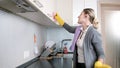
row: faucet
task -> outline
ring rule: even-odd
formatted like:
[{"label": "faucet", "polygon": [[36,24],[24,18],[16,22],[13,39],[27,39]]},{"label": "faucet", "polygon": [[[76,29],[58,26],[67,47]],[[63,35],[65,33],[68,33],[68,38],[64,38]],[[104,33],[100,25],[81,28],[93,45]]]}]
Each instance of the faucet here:
[{"label": "faucet", "polygon": [[[63,44],[64,46],[63,42],[66,41],[71,41],[73,39],[64,39],[61,41],[61,45],[62,53],[63,55]],[[65,44],[67,44],[66,42]]]}]

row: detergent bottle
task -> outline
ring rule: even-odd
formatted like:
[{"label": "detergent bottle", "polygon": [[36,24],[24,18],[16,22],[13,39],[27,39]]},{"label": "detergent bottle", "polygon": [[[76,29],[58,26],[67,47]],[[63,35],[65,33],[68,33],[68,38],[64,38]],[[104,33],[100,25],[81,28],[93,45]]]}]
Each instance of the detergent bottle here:
[{"label": "detergent bottle", "polygon": [[64,54],[67,54],[68,53],[67,44],[66,42],[64,45],[63,52],[64,50]]}]

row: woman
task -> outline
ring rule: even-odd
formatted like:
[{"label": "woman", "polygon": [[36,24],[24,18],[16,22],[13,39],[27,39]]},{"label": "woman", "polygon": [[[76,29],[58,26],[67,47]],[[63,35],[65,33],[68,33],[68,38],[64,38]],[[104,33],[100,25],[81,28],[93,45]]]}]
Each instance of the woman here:
[{"label": "woman", "polygon": [[71,45],[70,49],[74,51],[74,58],[73,56],[74,64],[74,68],[94,68],[94,65],[96,61],[98,61],[102,63],[103,63],[103,60],[105,56],[104,53],[102,46],[102,42],[101,35],[100,35],[98,31],[97,33],[96,27],[97,29],[96,25],[97,27],[98,22],[96,22],[94,11],[94,10],[90,8],[85,8],[87,9],[84,9],[80,15],[78,17],[78,24],[80,24],[80,26],[74,27],[72,27],[65,23],[64,22],[57,13],[55,16],[55,18],[61,26],[62,26],[68,31],[71,33],[75,33],[72,45]]}]

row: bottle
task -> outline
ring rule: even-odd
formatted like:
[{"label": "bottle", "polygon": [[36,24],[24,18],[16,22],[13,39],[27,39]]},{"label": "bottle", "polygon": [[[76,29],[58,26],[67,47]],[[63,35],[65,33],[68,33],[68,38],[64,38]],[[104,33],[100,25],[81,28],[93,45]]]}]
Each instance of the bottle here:
[{"label": "bottle", "polygon": [[37,44],[37,39],[35,33],[34,35],[34,53],[37,57],[39,54],[39,50]]},{"label": "bottle", "polygon": [[67,45],[66,47],[67,44],[68,43],[64,44],[64,49],[63,47],[64,54],[67,54],[68,52]]}]

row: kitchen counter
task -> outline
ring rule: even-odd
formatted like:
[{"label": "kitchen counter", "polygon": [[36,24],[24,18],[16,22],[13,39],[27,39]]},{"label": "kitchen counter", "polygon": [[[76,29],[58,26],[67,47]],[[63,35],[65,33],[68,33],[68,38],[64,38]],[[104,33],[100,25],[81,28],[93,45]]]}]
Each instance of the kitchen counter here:
[{"label": "kitchen counter", "polygon": [[72,58],[56,58],[48,60],[42,59],[40,59],[28,66],[25,68],[72,68]]}]

